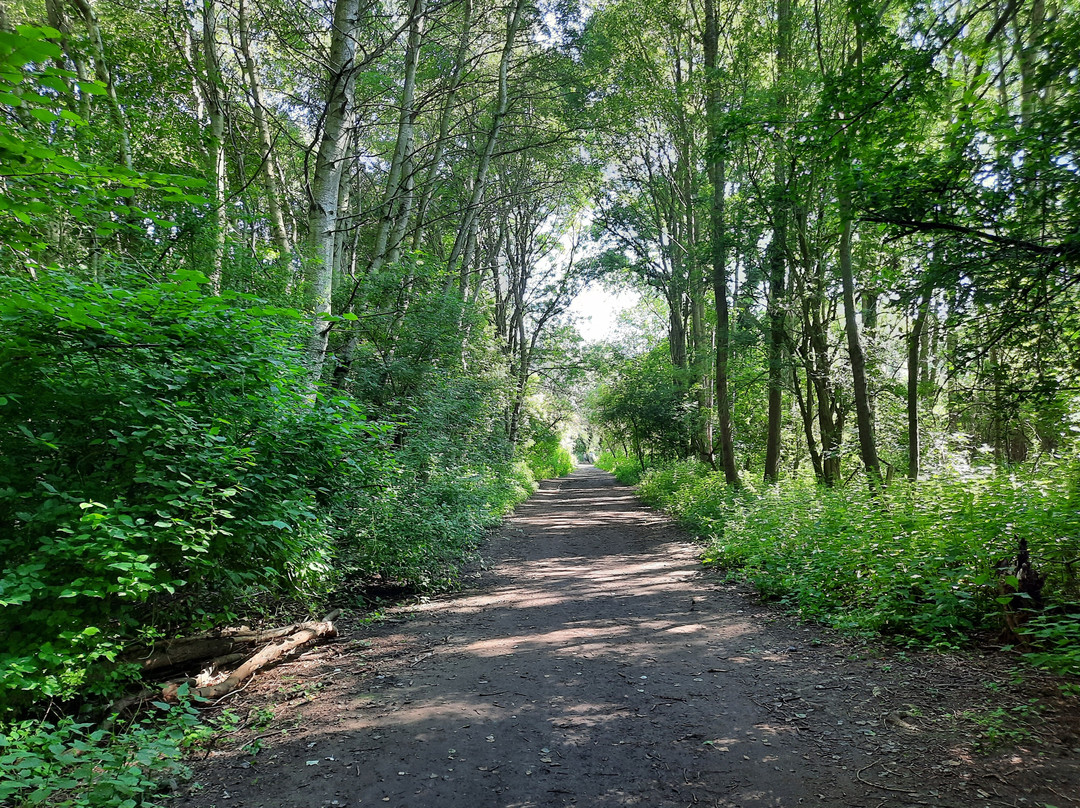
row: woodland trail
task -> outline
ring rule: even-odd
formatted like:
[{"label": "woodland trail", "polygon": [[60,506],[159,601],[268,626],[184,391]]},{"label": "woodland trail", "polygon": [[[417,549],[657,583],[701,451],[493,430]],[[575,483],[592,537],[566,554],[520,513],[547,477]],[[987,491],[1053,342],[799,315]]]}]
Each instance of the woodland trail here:
[{"label": "woodland trail", "polygon": [[[1015,684],[1001,658],[914,657],[807,627],[749,600],[744,589],[700,568],[696,545],[666,517],[643,506],[630,490],[594,467],[583,467],[564,480],[550,481],[508,521],[483,549],[490,561],[469,591],[396,609],[387,622],[346,627],[341,642],[262,678],[233,708],[241,713],[258,705],[275,714],[270,726],[238,734],[195,768],[200,786],[179,801],[186,806],[312,808],[365,805],[462,808],[553,806],[966,806],[1080,805],[1080,741],[1069,727],[1076,714],[1046,713],[1022,743],[985,756],[972,750],[985,726],[974,719],[998,708],[1019,717],[1014,706],[1057,692],[1046,678]],[[240,747],[258,734],[262,748],[254,758]]]}]

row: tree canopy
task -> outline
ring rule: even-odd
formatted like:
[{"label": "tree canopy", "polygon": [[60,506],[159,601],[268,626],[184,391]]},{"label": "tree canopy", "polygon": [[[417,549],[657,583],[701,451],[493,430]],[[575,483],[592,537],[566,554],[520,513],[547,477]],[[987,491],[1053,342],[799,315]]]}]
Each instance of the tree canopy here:
[{"label": "tree canopy", "polygon": [[[725,493],[765,486],[857,487],[883,508],[901,480],[1033,472],[1054,464],[1073,491],[1080,404],[1080,163],[1080,6],[1071,1],[902,3],[861,0],[609,0],[581,5],[571,0],[331,0],[302,4],[265,0],[3,0],[0,10],[0,633],[0,719],[99,709],[139,675],[127,651],[158,638],[227,622],[243,608],[315,610],[328,600],[449,586],[484,529],[531,491],[537,477],[568,472],[571,447],[643,469],[689,459]],[[588,283],[635,289],[664,325],[636,340],[585,346],[569,308]],[[1063,521],[1054,556],[1063,590],[1075,585],[1076,532]]]}]

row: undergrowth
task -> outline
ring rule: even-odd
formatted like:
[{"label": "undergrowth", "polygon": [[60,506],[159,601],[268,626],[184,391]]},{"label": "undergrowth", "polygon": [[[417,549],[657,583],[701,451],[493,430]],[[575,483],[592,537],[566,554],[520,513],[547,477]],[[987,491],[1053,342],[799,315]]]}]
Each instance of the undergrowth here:
[{"label": "undergrowth", "polygon": [[53,808],[152,808],[161,804],[158,798],[166,781],[185,778],[189,772],[183,761],[185,748],[192,738],[197,737],[202,726],[197,711],[188,704],[174,705],[155,703],[153,713],[115,730],[102,728],[70,717],[14,722],[0,729],[0,804],[19,807],[46,806]]},{"label": "undergrowth", "polygon": [[1080,595],[1073,569],[1080,554],[1080,512],[1069,468],[1044,466],[1039,476],[1002,473],[973,476],[943,475],[913,484],[897,482],[878,500],[859,487],[828,490],[809,479],[788,481],[780,485],[732,492],[720,475],[693,461],[652,468],[643,476],[639,491],[646,502],[664,509],[706,540],[705,563],[740,570],[764,597],[797,611],[801,616],[842,629],[883,634],[909,644],[933,647],[958,647],[978,632],[1001,631],[1008,575],[997,568],[1015,557],[1020,538],[1026,538],[1036,569],[1046,576],[1045,610],[1025,625],[1025,634],[1037,649],[1028,656],[1033,663],[1063,673],[1080,674]]},{"label": "undergrowth", "polygon": [[595,463],[597,467],[610,472],[622,483],[628,485],[636,485],[641,481],[644,470],[639,462],[634,458],[626,456],[616,455],[605,450],[600,454]]}]

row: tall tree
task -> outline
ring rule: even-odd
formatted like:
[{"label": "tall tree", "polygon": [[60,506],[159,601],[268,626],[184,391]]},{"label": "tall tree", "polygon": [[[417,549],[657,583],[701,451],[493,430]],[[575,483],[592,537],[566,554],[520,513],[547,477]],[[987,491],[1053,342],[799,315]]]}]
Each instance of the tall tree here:
[{"label": "tall tree", "polygon": [[715,374],[717,418],[721,452],[721,462],[727,485],[738,486],[739,479],[734,452],[728,373],[730,345],[730,320],[728,294],[727,243],[728,238],[725,215],[726,171],[727,140],[722,123],[723,105],[719,56],[719,18],[715,0],[705,0],[703,45],[704,55],[708,144],[706,158],[711,189],[710,219],[712,282],[714,292],[717,328]]},{"label": "tall tree", "polygon": [[266,198],[273,240],[280,257],[286,258],[291,255],[293,248],[286,224],[283,209],[283,193],[279,179],[278,153],[271,130],[268,111],[264,103],[259,74],[259,66],[254,55],[246,0],[239,0],[237,11],[237,23],[240,52],[244,76],[261,149],[260,171],[266,191]]},{"label": "tall tree", "polygon": [[769,293],[768,420],[764,475],[765,481],[776,482],[778,478],[781,443],[783,378],[783,354],[787,339],[785,326],[786,310],[786,274],[789,207],[787,181],[787,157],[784,140],[787,130],[785,123],[788,116],[788,85],[791,80],[792,14],[792,0],[776,0],[776,62],[774,84],[774,114],[776,138],[773,168],[773,186],[772,232],[769,250]]},{"label": "tall tree", "polygon": [[331,324],[325,318],[332,313],[335,235],[338,222],[338,207],[341,173],[341,161],[346,139],[346,126],[352,103],[357,68],[356,47],[360,0],[338,0],[334,3],[323,108],[320,118],[319,136],[314,169],[308,189],[309,204],[306,267],[307,298],[314,317],[312,333],[309,345],[309,361],[317,374],[325,360]]}]

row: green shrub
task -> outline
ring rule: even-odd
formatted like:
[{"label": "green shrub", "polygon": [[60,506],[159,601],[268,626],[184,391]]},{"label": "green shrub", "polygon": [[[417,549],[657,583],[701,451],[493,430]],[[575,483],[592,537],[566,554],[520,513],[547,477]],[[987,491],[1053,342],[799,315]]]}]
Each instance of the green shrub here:
[{"label": "green shrub", "polygon": [[1080,604],[1073,603],[1073,612],[1062,610],[1057,613],[1040,615],[1033,618],[1025,627],[1032,642],[1036,644],[1036,649],[1028,653],[1028,658],[1036,665],[1061,674],[1080,676]]},{"label": "green shrub", "polygon": [[695,489],[698,482],[710,475],[709,467],[694,459],[673,461],[649,468],[640,476],[639,493],[643,500],[649,504],[669,511],[677,518],[682,518],[685,505],[680,504],[682,492]]},{"label": "green shrub", "polygon": [[636,485],[640,480],[644,470],[636,458],[623,455],[617,456],[607,451],[603,451],[596,461],[596,466],[613,474],[622,483],[626,485]]},{"label": "green shrub", "polygon": [[905,642],[934,646],[958,646],[977,631],[996,631],[1002,626],[998,564],[1014,559],[1020,538],[1026,538],[1036,568],[1046,575],[1047,612],[1030,623],[1031,635],[1041,646],[1031,660],[1053,669],[1076,671],[1080,642],[1075,622],[1065,615],[1076,600],[1075,582],[1068,577],[1069,563],[1080,555],[1080,517],[1065,469],[1044,467],[1044,475],[943,476],[912,484],[897,481],[880,500],[861,488],[825,489],[809,479],[792,480],[784,485],[732,492],[718,475],[691,461],[648,470],[639,489],[646,500],[662,506],[707,540],[705,562],[741,570],[765,598],[776,600],[807,617],[844,629],[884,633]]},{"label": "green shrub", "polygon": [[181,760],[185,741],[198,725],[198,715],[190,706],[157,704],[153,714],[116,732],[66,718],[55,721],[23,721],[0,727],[0,804],[15,806],[48,806],[52,808],[155,808],[162,781],[168,778],[186,776],[187,770]]},{"label": "green shrub", "polygon": [[394,471],[376,487],[353,496],[348,504],[348,527],[341,540],[339,561],[344,575],[361,583],[376,581],[410,589],[429,590],[453,586],[460,568],[489,527],[535,490],[535,482],[526,463],[513,461],[511,446],[501,434],[502,422],[498,415],[498,384],[449,374],[430,374],[426,386],[411,399],[408,414],[395,418],[399,432]]},{"label": "green shrub", "polygon": [[342,520],[342,503],[385,471],[387,450],[382,446],[383,426],[368,422],[357,405],[336,399],[313,400],[309,377],[301,360],[295,315],[240,296],[206,297],[199,276],[188,273],[158,284],[127,277],[124,288],[64,279],[0,279],[0,588],[0,709],[43,699],[110,693],[132,670],[111,665],[121,648],[147,630],[168,631],[252,591],[318,600],[334,585],[333,556]]},{"label": "green shrub", "polygon": [[535,441],[524,452],[525,460],[535,479],[549,479],[564,476],[572,472],[574,468],[574,463],[569,451],[560,442],[559,436],[555,434],[552,438],[541,441]]}]

